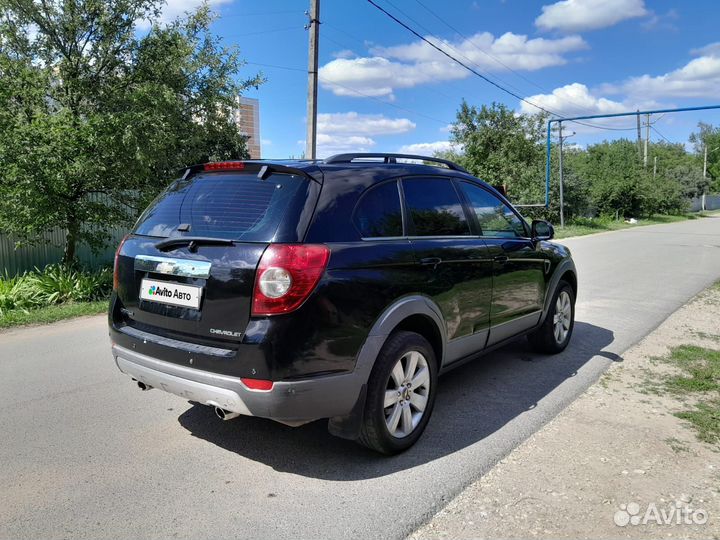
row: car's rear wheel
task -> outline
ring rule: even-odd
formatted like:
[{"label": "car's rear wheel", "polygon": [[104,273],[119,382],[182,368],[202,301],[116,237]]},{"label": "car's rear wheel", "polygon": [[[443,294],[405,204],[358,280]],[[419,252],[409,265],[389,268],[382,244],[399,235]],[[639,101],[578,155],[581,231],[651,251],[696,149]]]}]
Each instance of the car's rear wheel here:
[{"label": "car's rear wheel", "polygon": [[560,281],[551,300],[550,309],[542,325],[535,331],[528,336],[528,340],[536,351],[551,354],[558,353],[565,349],[570,340],[574,326],[575,300],[573,289],[570,284],[564,281]]},{"label": "car's rear wheel", "polygon": [[418,440],[426,426],[433,408],[437,386],[437,369],[434,351],[426,339],[417,333],[402,331],[391,335],[380,352],[368,382],[368,392],[359,443],[384,454],[393,454],[406,450]]}]

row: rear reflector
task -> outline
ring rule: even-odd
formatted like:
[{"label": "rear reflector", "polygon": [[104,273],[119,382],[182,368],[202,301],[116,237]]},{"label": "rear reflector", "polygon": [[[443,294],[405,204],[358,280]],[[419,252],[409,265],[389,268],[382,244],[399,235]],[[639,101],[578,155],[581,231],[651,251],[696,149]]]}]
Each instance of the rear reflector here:
[{"label": "rear reflector", "polygon": [[258,265],[253,296],[252,309],[252,316],[278,315],[290,312],[298,308],[311,294],[325,271],[331,252],[325,245],[295,244],[271,244],[264,252]]},{"label": "rear reflector", "polygon": [[113,272],[113,291],[117,291],[119,286],[118,263],[119,256],[123,246],[129,235],[123,237],[118,246],[115,253]]},{"label": "rear reflector", "polygon": [[232,170],[243,170],[245,165],[244,162],[236,161],[226,161],[222,162],[217,162],[207,163],[202,167],[206,171]]},{"label": "rear reflector", "polygon": [[273,389],[273,381],[268,380],[264,380],[245,378],[241,378],[242,383],[248,388],[252,390],[268,391]]}]

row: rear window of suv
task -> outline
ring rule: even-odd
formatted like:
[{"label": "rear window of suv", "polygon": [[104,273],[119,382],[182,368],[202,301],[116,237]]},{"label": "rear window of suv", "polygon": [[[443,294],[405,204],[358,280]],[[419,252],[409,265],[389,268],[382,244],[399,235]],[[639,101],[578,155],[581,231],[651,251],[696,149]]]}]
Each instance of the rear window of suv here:
[{"label": "rear window of suv", "polygon": [[173,182],[148,208],[140,217],[134,230],[135,234],[157,237],[176,236],[180,225],[189,225],[185,234],[235,240],[267,242],[273,240],[283,219],[297,219],[304,205],[308,182],[304,177],[282,174],[275,174],[262,181],[254,174],[220,173],[206,173]]}]

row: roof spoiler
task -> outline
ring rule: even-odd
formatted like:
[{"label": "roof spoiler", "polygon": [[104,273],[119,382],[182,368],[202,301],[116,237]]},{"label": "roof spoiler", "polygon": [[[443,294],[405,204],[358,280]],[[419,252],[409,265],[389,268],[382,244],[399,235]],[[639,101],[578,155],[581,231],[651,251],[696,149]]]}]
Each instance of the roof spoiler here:
[{"label": "roof spoiler", "polygon": [[[212,162],[192,165],[179,171],[184,180],[189,176],[204,172],[239,171],[251,173],[256,173],[261,180],[266,180],[271,174],[276,173],[296,175],[303,176],[318,183],[322,183],[322,174],[318,166],[311,166],[299,168],[273,161],[251,160],[226,160],[228,161]],[[313,174],[314,172],[320,179],[316,178]]]}]

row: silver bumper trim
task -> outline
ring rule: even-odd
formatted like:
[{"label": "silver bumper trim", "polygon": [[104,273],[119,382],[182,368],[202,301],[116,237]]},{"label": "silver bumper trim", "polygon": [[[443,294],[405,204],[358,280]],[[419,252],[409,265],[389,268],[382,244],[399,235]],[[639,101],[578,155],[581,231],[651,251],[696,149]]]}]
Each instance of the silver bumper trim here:
[{"label": "silver bumper trim", "polygon": [[157,370],[151,369],[126,359],[121,356],[116,356],[116,362],[120,371],[145,384],[202,404],[217,407],[244,415],[252,416],[252,414],[238,393],[228,389],[214,386],[168,374]]}]

